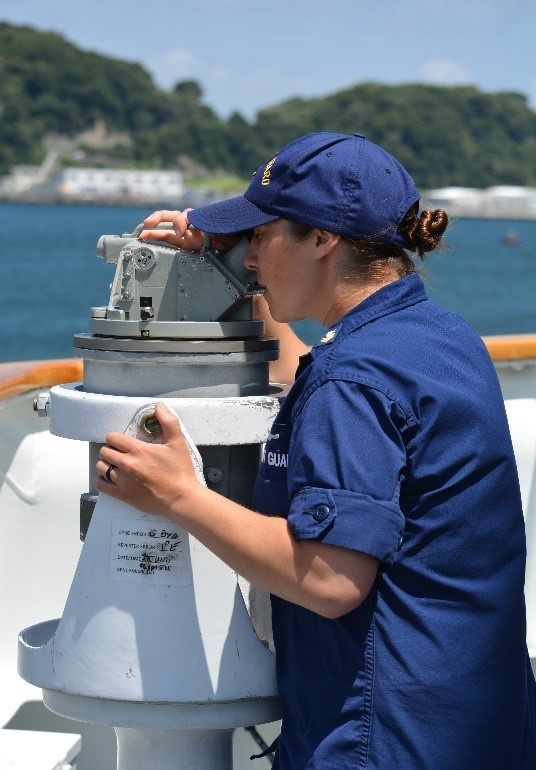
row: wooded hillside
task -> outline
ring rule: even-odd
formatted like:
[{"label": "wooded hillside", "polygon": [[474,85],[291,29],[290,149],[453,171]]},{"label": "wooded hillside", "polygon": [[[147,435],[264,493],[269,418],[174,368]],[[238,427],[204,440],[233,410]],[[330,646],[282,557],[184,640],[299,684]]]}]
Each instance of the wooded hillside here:
[{"label": "wooded hillside", "polygon": [[[40,163],[46,154],[44,140],[54,134],[72,138],[103,120],[109,132],[119,132],[127,137],[99,153],[98,163],[174,168],[188,160],[210,171],[221,170],[250,179],[252,172],[284,143],[299,135],[320,130],[363,133],[389,150],[407,166],[420,186],[427,188],[451,185],[483,187],[499,184],[536,186],[536,113],[528,107],[525,97],[515,93],[484,93],[473,87],[439,87],[415,84],[398,86],[364,83],[321,99],[293,99],[260,111],[253,122],[236,113],[224,120],[203,102],[202,88],[194,81],[180,82],[170,92],[159,89],[142,66],[78,49],[59,35],[0,22],[0,173],[4,173],[14,164]],[[94,152],[86,151],[87,163],[95,163]]]}]

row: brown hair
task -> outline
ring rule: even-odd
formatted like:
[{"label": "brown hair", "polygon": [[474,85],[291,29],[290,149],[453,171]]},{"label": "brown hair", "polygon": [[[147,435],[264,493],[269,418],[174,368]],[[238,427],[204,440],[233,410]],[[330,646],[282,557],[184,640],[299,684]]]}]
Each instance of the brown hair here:
[{"label": "brown hair", "polygon": [[[412,258],[403,247],[382,242],[380,234],[366,237],[354,237],[342,236],[342,241],[346,243],[351,257],[347,266],[353,274],[358,273],[366,277],[384,272],[387,267],[394,269],[400,277],[416,271],[416,267]],[[405,236],[409,250],[416,252],[422,260],[426,252],[434,250],[441,245],[442,237],[448,225],[448,214],[441,209],[418,211],[418,202],[407,211],[397,230]],[[286,220],[287,229],[290,235],[298,239],[305,239],[314,228],[302,223]]]},{"label": "brown hair", "polygon": [[443,235],[448,225],[448,215],[443,209],[427,210],[422,211],[418,217],[418,204],[414,204],[405,215],[397,229],[402,234],[406,237],[409,248],[423,258],[425,253],[436,249],[440,244]]}]

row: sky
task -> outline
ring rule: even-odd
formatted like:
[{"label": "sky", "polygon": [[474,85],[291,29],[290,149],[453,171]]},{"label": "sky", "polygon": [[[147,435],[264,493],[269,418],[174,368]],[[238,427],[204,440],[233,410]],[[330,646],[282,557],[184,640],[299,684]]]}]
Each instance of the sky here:
[{"label": "sky", "polygon": [[80,48],[143,64],[160,88],[168,89],[181,80],[196,80],[202,88],[204,101],[223,118],[235,111],[252,120],[258,111],[299,95],[307,98],[322,97],[366,81],[393,84],[418,82],[445,85],[473,84],[485,92],[514,91],[526,95],[532,108],[536,110],[536,0],[144,0],[9,0],[0,0],[0,21],[57,32]]}]

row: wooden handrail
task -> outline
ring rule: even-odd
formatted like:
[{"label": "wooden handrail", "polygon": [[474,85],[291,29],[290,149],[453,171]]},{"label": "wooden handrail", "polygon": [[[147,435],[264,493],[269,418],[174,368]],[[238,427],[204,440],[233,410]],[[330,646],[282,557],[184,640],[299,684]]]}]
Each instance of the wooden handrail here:
[{"label": "wooden handrail", "polygon": [[[83,364],[81,359],[60,359],[56,360],[28,361],[0,363],[0,401],[34,390],[68,382],[79,381],[83,380]],[[518,335],[488,336],[483,338],[490,355],[495,362],[536,359],[536,334],[520,334]]]},{"label": "wooden handrail", "polygon": [[28,361],[0,363],[0,402],[30,391],[67,382],[79,381],[83,380],[83,364],[81,359],[60,359],[56,360]]},{"label": "wooden handrail", "polygon": [[507,335],[487,336],[483,338],[492,359],[497,362],[504,361],[509,361],[524,360],[536,358],[536,334],[516,334],[514,335]]}]

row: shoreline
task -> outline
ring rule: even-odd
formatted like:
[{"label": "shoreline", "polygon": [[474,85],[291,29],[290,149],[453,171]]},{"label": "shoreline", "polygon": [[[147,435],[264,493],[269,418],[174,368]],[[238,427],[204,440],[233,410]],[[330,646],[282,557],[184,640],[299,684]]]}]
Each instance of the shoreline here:
[{"label": "shoreline", "polygon": [[[92,207],[107,206],[112,207],[161,209],[181,209],[203,205],[213,202],[217,199],[211,197],[206,202],[197,200],[195,202],[184,197],[173,201],[168,200],[139,198],[133,199],[103,197],[95,198],[67,198],[59,196],[0,196],[0,204],[23,205],[38,205],[78,207],[83,206]],[[444,208],[452,218],[469,219],[477,220],[482,219],[510,221],[536,221],[536,211],[531,211],[521,208],[513,208],[507,211],[484,208],[477,210],[455,205],[441,205],[437,202],[427,201],[423,195],[421,208]]]},{"label": "shoreline", "polygon": [[[0,195],[0,204],[47,206],[104,206],[130,208],[165,209],[175,209],[194,208],[207,205],[221,199],[215,191],[200,195],[193,191],[188,191],[176,199],[116,196],[69,197],[57,194],[41,194]],[[455,201],[441,200],[431,196],[424,191],[421,198],[421,209],[444,208],[453,219],[486,219],[512,221],[536,221],[536,208],[524,206],[507,206],[499,204],[494,205],[487,202],[480,206],[459,204]],[[239,189],[235,195],[241,195]]]}]

